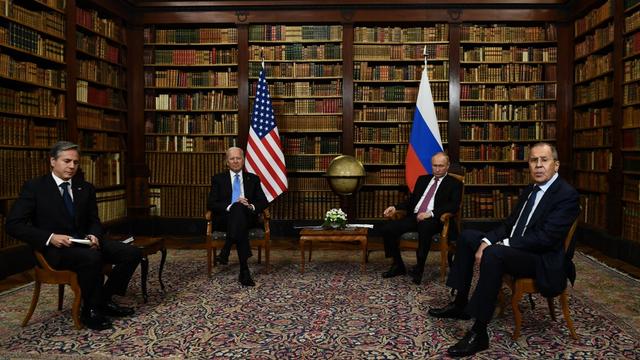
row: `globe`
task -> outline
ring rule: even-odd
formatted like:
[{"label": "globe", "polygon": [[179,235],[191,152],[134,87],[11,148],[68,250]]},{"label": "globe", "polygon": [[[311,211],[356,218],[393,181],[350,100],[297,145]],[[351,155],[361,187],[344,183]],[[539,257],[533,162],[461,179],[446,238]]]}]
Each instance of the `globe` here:
[{"label": "globe", "polygon": [[332,160],[329,165],[325,175],[332,190],[339,195],[350,195],[356,192],[361,186],[366,175],[365,169],[362,163],[350,155],[340,155]]}]

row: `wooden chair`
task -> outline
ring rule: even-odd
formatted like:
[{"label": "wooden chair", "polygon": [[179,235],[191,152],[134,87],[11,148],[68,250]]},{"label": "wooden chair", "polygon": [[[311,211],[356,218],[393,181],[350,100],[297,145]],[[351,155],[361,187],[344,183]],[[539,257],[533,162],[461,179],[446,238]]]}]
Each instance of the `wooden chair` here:
[{"label": "wooden chair", "polygon": [[[531,278],[515,278],[509,275],[505,275],[502,280],[510,289],[512,293],[512,299],[511,303],[515,322],[515,328],[512,337],[515,340],[519,338],[520,334],[522,319],[521,313],[519,307],[519,303],[525,293],[529,293],[532,309],[534,305],[531,294],[539,292],[535,284],[535,279]],[[571,336],[574,340],[578,338],[574,328],[573,322],[571,318],[568,303],[568,292],[566,288],[559,296],[562,312]],[[577,218],[572,225],[564,241],[564,248],[565,252],[569,249],[579,220]],[[556,320],[554,305],[554,297],[549,297],[547,301],[552,321]],[[502,315],[505,307],[505,297],[503,292],[499,292],[499,314]]]},{"label": "wooden chair", "polygon": [[[451,264],[455,244],[450,241],[451,221],[457,218],[456,225],[459,235],[461,230],[462,211],[462,207],[464,195],[464,176],[450,173],[446,176],[451,176],[462,182],[461,199],[457,213],[445,213],[441,215],[440,219],[443,223],[443,227],[440,234],[435,235],[431,244],[431,250],[440,250],[440,273],[442,281],[445,282],[446,280],[447,267]],[[417,250],[418,246],[418,232],[407,232],[401,235],[399,244],[401,249]],[[390,218],[394,220],[400,219],[407,215],[405,210],[399,210]]]},{"label": "wooden chair", "polygon": [[35,268],[35,284],[34,291],[30,307],[27,314],[22,323],[22,327],[25,327],[29,321],[35,309],[39,299],[41,284],[58,284],[58,310],[62,310],[64,295],[64,286],[69,285],[74,293],[74,299],[72,307],[72,317],[76,329],[81,329],[83,326],[80,320],[81,289],[78,282],[76,273],[66,270],[55,270],[49,265],[40,251],[33,251],[38,264]]},{"label": "wooden chair", "polygon": [[[265,255],[265,262],[266,272],[270,271],[270,213],[267,208],[259,216],[258,222],[260,226],[249,229],[249,239],[251,247],[257,247],[258,253],[258,263],[261,263],[262,251],[264,247]],[[206,211],[205,218],[207,223],[206,232],[206,242],[205,246],[207,251],[207,265],[208,275],[211,276],[213,267],[216,266],[216,255],[217,249],[223,247],[226,237],[226,232],[218,231],[214,231],[212,227],[212,221],[213,215],[211,211]]]}]

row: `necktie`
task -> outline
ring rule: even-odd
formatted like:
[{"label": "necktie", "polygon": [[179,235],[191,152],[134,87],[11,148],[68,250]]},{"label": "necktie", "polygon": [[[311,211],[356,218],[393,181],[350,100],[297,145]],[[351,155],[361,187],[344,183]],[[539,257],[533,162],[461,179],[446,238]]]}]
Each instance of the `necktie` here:
[{"label": "necktie", "polygon": [[75,211],[74,207],[73,202],[68,189],[70,184],[68,182],[64,182],[59,185],[61,187],[63,191],[62,195],[64,203],[65,206],[69,214],[73,217],[75,216]]},{"label": "necktie", "polygon": [[523,210],[517,222],[512,238],[518,238],[522,237],[523,233],[525,230],[528,219],[536,199],[536,195],[540,188],[536,185],[531,192]]},{"label": "necktie", "polygon": [[232,204],[236,202],[240,196],[241,192],[241,187],[239,174],[235,174],[234,177],[234,181],[232,187],[232,200],[231,202]]},{"label": "necktie", "polygon": [[439,179],[439,178],[435,177],[433,185],[428,190],[423,202],[421,204],[417,213],[426,212],[428,205],[433,197],[435,193]]}]

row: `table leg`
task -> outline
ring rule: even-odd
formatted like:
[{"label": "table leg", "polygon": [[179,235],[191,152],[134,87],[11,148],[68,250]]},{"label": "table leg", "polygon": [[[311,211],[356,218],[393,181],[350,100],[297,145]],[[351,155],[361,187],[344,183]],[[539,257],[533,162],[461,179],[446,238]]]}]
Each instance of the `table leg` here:
[{"label": "table leg", "polygon": [[163,292],[165,291],[165,287],[162,280],[162,275],[167,253],[166,247],[162,247],[161,252],[161,259],[160,263],[158,276],[160,285]]},{"label": "table leg", "polygon": [[305,256],[304,252],[305,242],[304,240],[300,240],[300,244],[301,262],[301,273],[304,273],[305,261]]},{"label": "table leg", "polygon": [[143,256],[142,260],[141,261],[141,286],[144,302],[145,303],[149,302],[148,301],[147,289],[148,265],[149,265],[148,258],[147,256]]},{"label": "table leg", "polygon": [[364,272],[366,271],[367,251],[367,240],[365,239],[366,240],[361,240],[362,255],[361,266],[361,271]]}]

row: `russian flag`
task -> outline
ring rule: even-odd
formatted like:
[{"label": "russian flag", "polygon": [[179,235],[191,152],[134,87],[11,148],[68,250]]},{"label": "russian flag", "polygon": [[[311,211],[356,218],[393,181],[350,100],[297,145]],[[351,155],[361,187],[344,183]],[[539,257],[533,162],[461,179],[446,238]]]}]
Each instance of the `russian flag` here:
[{"label": "russian flag", "polygon": [[406,167],[405,171],[406,183],[412,193],[417,179],[421,175],[432,173],[431,158],[435,153],[443,151],[443,148],[430,86],[427,71],[426,61],[421,77],[416,106],[406,159]]}]

